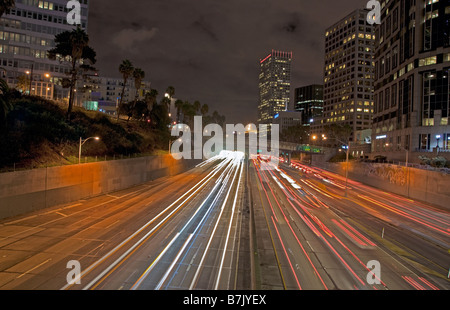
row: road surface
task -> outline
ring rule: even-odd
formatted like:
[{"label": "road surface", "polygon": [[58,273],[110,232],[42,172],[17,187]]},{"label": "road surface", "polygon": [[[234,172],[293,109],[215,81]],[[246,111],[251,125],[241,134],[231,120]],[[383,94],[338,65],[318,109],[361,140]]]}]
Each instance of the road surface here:
[{"label": "road surface", "polygon": [[0,290],[248,290],[448,290],[450,286],[448,275],[450,264],[450,215],[449,211],[363,185],[349,180],[346,191],[345,179],[332,173],[295,162],[291,165],[274,166],[266,160],[256,157],[245,159],[240,152],[225,152],[178,176],[160,179],[128,189],[47,209],[0,221]]},{"label": "road surface", "polygon": [[448,210],[443,210],[354,182],[350,180],[345,195],[345,179],[321,169],[309,167],[296,162],[289,166],[282,164],[277,168],[263,160],[255,157],[250,163],[253,205],[258,233],[257,242],[262,269],[258,286],[263,289],[334,289],[349,290],[353,289],[402,290],[414,289],[433,290],[449,289],[448,269],[450,265],[449,253],[450,217]]}]

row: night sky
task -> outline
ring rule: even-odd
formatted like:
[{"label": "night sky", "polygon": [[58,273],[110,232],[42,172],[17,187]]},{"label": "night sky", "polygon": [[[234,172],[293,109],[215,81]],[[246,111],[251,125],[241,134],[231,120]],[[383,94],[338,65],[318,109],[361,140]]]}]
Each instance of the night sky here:
[{"label": "night sky", "polygon": [[125,59],[130,59],[136,67],[142,68],[146,73],[146,78],[162,96],[167,86],[173,86],[176,91],[175,97],[192,103],[196,100],[209,105],[211,111],[216,110],[227,117],[227,123],[242,123],[257,122],[259,60],[266,57],[273,49],[293,52],[291,93],[296,87],[323,82],[324,44],[324,30],[355,9],[365,7],[367,0],[142,0],[90,0],[89,33],[92,47],[97,51],[97,66],[102,76],[119,78],[118,65]]}]

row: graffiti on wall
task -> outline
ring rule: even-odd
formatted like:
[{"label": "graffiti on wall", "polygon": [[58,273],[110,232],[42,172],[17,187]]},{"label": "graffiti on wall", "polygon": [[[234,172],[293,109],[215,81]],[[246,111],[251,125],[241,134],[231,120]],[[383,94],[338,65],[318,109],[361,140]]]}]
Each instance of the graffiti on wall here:
[{"label": "graffiti on wall", "polygon": [[376,164],[370,163],[372,164],[367,164],[365,174],[369,176],[376,176],[385,180],[387,180],[392,184],[403,186],[407,185],[407,171],[406,167],[400,167],[395,165],[381,164]]}]

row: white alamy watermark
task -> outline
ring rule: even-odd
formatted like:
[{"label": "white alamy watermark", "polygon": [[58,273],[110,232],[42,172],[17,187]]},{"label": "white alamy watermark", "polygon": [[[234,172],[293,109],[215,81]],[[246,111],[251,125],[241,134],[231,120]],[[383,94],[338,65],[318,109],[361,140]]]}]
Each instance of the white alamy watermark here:
[{"label": "white alamy watermark", "polygon": [[[224,150],[246,153],[250,156],[254,156],[258,155],[266,157],[266,161],[278,167],[279,153],[279,124],[273,124],[269,130],[268,125],[260,124],[258,129],[255,124],[249,124],[245,126],[242,124],[227,124],[225,130],[219,124],[209,124],[203,127],[202,116],[195,116],[193,131],[188,125],[180,124],[173,126],[171,133],[172,137],[178,137],[172,144],[170,150],[173,158],[177,160],[184,159],[209,159],[219,154]],[[270,151],[268,148],[268,143],[270,135]]]},{"label": "white alamy watermark", "polygon": [[367,15],[367,23],[372,24],[370,25],[377,24],[381,24],[381,5],[379,1],[373,0],[369,0],[366,6],[366,8],[371,10]]},{"label": "white alamy watermark", "polygon": [[370,270],[367,275],[366,280],[369,285],[380,284],[381,284],[381,265],[379,261],[375,260],[372,260],[368,262],[366,267]]},{"label": "white alamy watermark", "polygon": [[77,260],[71,260],[67,263],[66,268],[68,269],[72,269],[67,273],[66,280],[69,285],[71,285],[77,284],[77,285],[81,284],[81,265],[79,261]]},{"label": "white alamy watermark", "polygon": [[81,25],[81,3],[77,0],[72,0],[67,2],[66,8],[71,11],[69,11],[66,18],[68,24],[73,25]]}]

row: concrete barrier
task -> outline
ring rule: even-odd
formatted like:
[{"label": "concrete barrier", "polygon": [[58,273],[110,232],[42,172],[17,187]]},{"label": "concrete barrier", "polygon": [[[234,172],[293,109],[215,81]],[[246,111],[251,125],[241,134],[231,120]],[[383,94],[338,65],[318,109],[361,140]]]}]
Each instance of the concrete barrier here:
[{"label": "concrete barrier", "polygon": [[[348,175],[350,179],[377,188],[407,197],[439,206],[450,210],[450,174],[443,173],[436,171],[426,170],[414,168],[408,168],[400,166],[388,164],[365,163],[357,162],[350,162]],[[318,167],[340,175],[345,177],[346,163],[320,163],[313,163]]]},{"label": "concrete barrier", "polygon": [[175,175],[186,171],[198,164],[202,160],[175,160],[169,155],[154,156],[121,160],[100,162],[76,165],[53,167],[24,171],[13,172],[0,174],[0,219],[14,216],[53,206],[68,203],[82,199],[112,192],[132,187],[162,177]]}]

